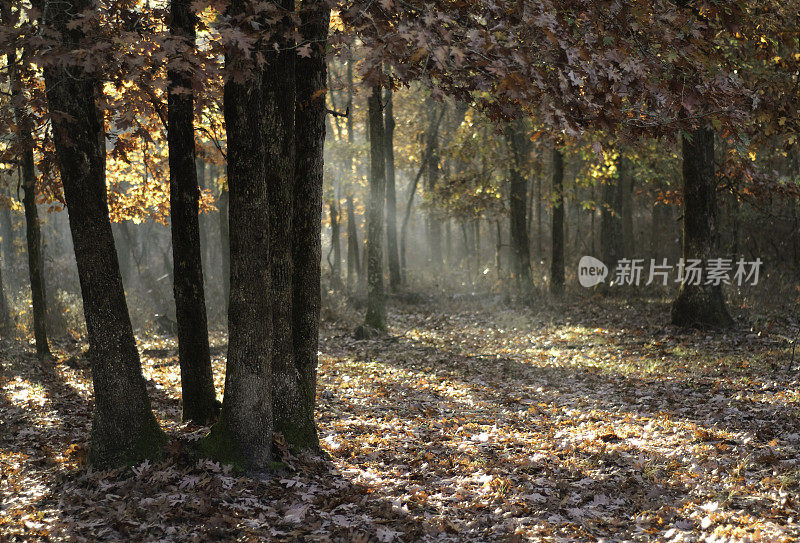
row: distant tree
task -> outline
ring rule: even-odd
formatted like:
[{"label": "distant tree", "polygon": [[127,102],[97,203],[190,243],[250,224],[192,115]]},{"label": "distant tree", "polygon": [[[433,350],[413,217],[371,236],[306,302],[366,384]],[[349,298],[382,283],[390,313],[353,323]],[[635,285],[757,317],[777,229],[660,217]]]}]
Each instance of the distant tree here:
[{"label": "distant tree", "polygon": [[564,169],[562,152],[557,145],[554,145],[552,151],[553,200],[552,209],[552,250],[550,292],[556,295],[562,295],[565,287],[564,226],[564,192],[563,185]]},{"label": "distant tree", "polygon": [[368,99],[368,123],[370,135],[370,189],[367,224],[367,242],[368,296],[367,309],[364,324],[374,329],[386,330],[386,305],[384,289],[383,264],[383,248],[385,185],[384,126],[380,85],[374,84]]},{"label": "distant tree", "polygon": [[[683,176],[683,263],[695,258],[705,266],[711,258],[717,258],[715,252],[718,247],[717,214],[716,192],[717,188],[714,159],[714,131],[708,127],[697,128],[690,136],[682,136]],[[673,324],[681,326],[699,326],[728,327],[734,324],[725,304],[721,286],[707,284],[704,280],[697,284],[687,281],[685,275],[678,294],[672,306],[671,319]]]}]

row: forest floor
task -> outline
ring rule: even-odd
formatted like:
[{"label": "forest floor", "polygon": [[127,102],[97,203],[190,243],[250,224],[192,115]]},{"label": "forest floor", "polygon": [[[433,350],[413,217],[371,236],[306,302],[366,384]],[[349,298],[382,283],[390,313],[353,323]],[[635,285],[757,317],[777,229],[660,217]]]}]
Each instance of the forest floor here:
[{"label": "forest floor", "polygon": [[[95,471],[84,465],[91,418],[91,381],[80,338],[60,341],[56,360],[39,362],[28,345],[0,340],[0,499],[0,541],[339,541],[348,543],[446,541],[797,541],[800,534],[800,375],[792,344],[799,324],[789,319],[727,332],[682,331],[668,326],[666,304],[583,299],[533,310],[505,308],[487,300],[392,305],[390,338],[354,341],[351,321],[326,322],[322,330],[318,414],[324,458],[283,456],[287,471],[259,479],[238,476],[217,463],[189,458],[185,442],[200,438],[208,429],[180,424],[178,365],[174,340],[149,334],[138,339],[156,415],[172,438],[165,460],[113,471]],[[212,350],[220,396],[224,373],[225,337],[214,333]]]}]

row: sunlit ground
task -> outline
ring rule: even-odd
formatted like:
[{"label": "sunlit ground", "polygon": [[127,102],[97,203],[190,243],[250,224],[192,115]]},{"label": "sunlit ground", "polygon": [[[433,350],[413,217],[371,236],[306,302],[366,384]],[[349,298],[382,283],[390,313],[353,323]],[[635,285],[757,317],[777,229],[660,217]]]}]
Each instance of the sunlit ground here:
[{"label": "sunlit ground", "polygon": [[[2,504],[0,532],[12,540],[70,537],[77,540],[204,541],[216,539],[250,541],[600,541],[789,541],[800,536],[797,497],[800,493],[800,401],[797,372],[800,363],[779,331],[683,332],[666,326],[667,307],[652,303],[636,310],[610,300],[537,311],[470,304],[450,307],[442,303],[392,309],[390,340],[354,341],[350,325],[326,323],[322,332],[318,409],[321,442],[327,458],[283,456],[288,471],[260,480],[237,476],[218,464],[193,460],[180,440],[171,442],[167,460],[113,472],[93,472],[84,465],[90,418],[90,390],[86,360],[72,356],[80,345],[63,344],[59,361],[44,367],[16,344],[3,343],[0,451]],[[181,425],[175,341],[142,335],[139,344],[155,410],[170,436],[198,439],[207,429]],[[225,337],[214,333],[211,345],[220,397],[224,374]]]}]

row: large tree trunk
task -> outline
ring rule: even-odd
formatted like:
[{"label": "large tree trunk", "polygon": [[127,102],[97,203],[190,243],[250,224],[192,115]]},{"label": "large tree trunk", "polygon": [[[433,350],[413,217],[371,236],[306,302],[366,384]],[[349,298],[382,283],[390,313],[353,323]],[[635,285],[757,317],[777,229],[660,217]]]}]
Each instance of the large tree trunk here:
[{"label": "large tree trunk", "polygon": [[[229,188],[230,254],[230,295],[228,317],[229,340],[223,406],[218,420],[204,443],[205,452],[214,458],[250,470],[264,470],[270,461],[273,422],[272,403],[272,346],[273,326],[271,292],[271,230],[266,169],[266,145],[260,135],[265,134],[267,112],[276,116],[275,104],[265,104],[262,91],[264,70],[275,68],[277,52],[267,43],[262,48],[268,68],[260,67],[235,46],[226,52],[226,64],[247,72],[245,80],[228,79],[224,89],[224,113],[227,137],[227,169]],[[228,11],[234,18],[244,14],[247,0],[233,0]],[[248,32],[250,25],[242,25],[242,32]]]},{"label": "large tree trunk", "polygon": [[525,297],[530,296],[533,286],[530,255],[530,246],[526,224],[526,209],[527,179],[525,175],[530,147],[522,121],[517,121],[510,128],[510,132],[507,137],[509,146],[512,152],[513,162],[509,168],[510,178],[509,197],[510,219],[510,239],[514,265],[513,270],[518,293]]},{"label": "large tree trunk", "polygon": [[401,277],[397,235],[395,179],[395,167],[393,141],[395,126],[395,121],[393,111],[393,97],[391,88],[387,88],[386,93],[384,117],[384,138],[386,170],[386,217],[389,284],[392,291],[396,291],[400,287]]},{"label": "large tree trunk", "polygon": [[552,247],[551,270],[550,293],[557,295],[563,294],[565,285],[564,230],[564,212],[563,179],[564,174],[563,165],[563,156],[559,148],[554,146],[552,152],[553,182],[553,195],[554,199],[552,215]]},{"label": "large tree trunk", "polygon": [[282,431],[290,446],[296,449],[319,449],[319,440],[314,417],[318,355],[321,267],[321,226],[326,109],[325,105],[326,69],[325,55],[330,15],[330,9],[325,0],[304,0],[301,9],[301,26],[303,40],[312,44],[311,56],[297,59],[296,74],[297,105],[295,115],[296,168],[294,184],[293,247],[293,331],[294,362],[297,373],[299,396],[283,417],[276,416],[276,429]]},{"label": "large tree trunk", "polygon": [[[101,466],[129,463],[158,454],[166,439],[152,412],[128,312],[109,218],[105,177],[105,153],[102,122],[95,104],[96,83],[78,65],[48,66],[44,71],[46,92],[53,130],[53,136],[68,212],[83,300],[84,312],[90,347],[89,351],[94,388],[94,416],[92,429],[90,461]],[[48,0],[45,9],[45,23],[61,34],[61,43],[74,51],[83,37],[81,30],[70,25],[78,14],[90,7],[88,0]]]},{"label": "large tree trunk", "polygon": [[0,208],[0,226],[3,230],[0,230],[0,236],[2,236],[2,247],[4,263],[6,267],[6,271],[12,275],[9,285],[16,284],[16,279],[12,274],[16,264],[14,245],[15,234],[12,222],[11,211],[9,207],[4,206]]},{"label": "large tree trunk", "polygon": [[[199,225],[199,189],[196,166],[196,156],[194,136],[194,96],[189,74],[177,69],[170,69],[168,73],[168,137],[170,184],[170,209],[173,261],[173,283],[176,313],[179,361],[181,373],[183,420],[206,424],[217,415],[216,397],[209,348]],[[181,58],[193,50],[195,41],[195,19],[190,0],[171,0],[170,33],[177,46],[176,62],[186,62]]]},{"label": "large tree trunk", "polygon": [[368,115],[370,138],[370,196],[368,210],[367,233],[368,251],[367,257],[368,295],[368,302],[364,325],[381,330],[386,330],[386,309],[383,276],[383,253],[382,249],[384,214],[385,188],[384,129],[380,87],[375,85],[368,100]]},{"label": "large tree trunk", "polygon": [[[683,258],[685,263],[692,259],[699,259],[705,267],[711,257],[715,259],[718,240],[717,222],[716,183],[714,168],[714,132],[708,128],[700,128],[693,132],[691,140],[685,136],[682,139],[683,169]],[[671,317],[672,323],[679,326],[699,326],[728,327],[735,324],[726,307],[721,287],[703,284],[698,285],[690,284],[684,280],[681,286],[677,297],[672,306]]]},{"label": "large tree trunk", "polygon": [[[270,211],[271,268],[271,292],[273,330],[272,391],[274,431],[281,432],[291,442],[301,403],[298,374],[294,358],[292,321],[293,283],[293,226],[295,171],[296,166],[295,121],[296,85],[294,39],[283,36],[290,23],[287,17],[273,30],[279,34],[274,38],[279,51],[263,80],[265,119],[264,131],[267,185]],[[294,12],[294,0],[282,0],[277,3],[289,13]],[[297,193],[299,198],[315,200],[316,194]],[[314,251],[311,247],[303,246],[299,249]]]}]

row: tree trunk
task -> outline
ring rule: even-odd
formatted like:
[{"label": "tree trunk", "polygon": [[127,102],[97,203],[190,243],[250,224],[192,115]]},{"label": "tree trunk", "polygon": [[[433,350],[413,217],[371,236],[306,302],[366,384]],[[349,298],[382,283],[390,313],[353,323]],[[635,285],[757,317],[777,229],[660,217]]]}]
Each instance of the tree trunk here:
[{"label": "tree trunk", "polygon": [[618,180],[615,184],[610,179],[603,185],[602,194],[600,236],[600,248],[603,262],[609,267],[609,279],[607,285],[613,280],[617,262],[622,255],[622,228],[620,212],[620,204],[618,196],[622,194],[618,189]]},{"label": "tree trunk", "polygon": [[[84,312],[90,347],[89,351],[94,388],[94,416],[92,428],[90,460],[100,466],[125,464],[158,454],[166,439],[152,412],[127,308],[108,211],[105,175],[105,153],[102,122],[95,104],[96,82],[86,75],[79,65],[48,66],[44,71],[46,92],[53,130],[53,139],[67,206],[83,300]],[[48,0],[45,11],[46,24],[61,34],[61,44],[74,51],[83,37],[80,28],[69,25],[78,14],[90,7],[88,0]]]},{"label": "tree trunk", "polygon": [[622,255],[627,259],[633,258],[635,250],[635,246],[633,222],[633,178],[631,168],[631,162],[627,157],[620,155],[617,162],[619,180],[620,200],[621,229],[622,233]]},{"label": "tree trunk", "polygon": [[341,267],[341,229],[339,219],[339,210],[336,202],[329,203],[329,212],[331,223],[331,250],[333,254],[333,261],[331,264],[331,286],[333,290],[339,290],[342,288]]},{"label": "tree trunk", "polygon": [[2,266],[0,266],[0,338],[5,339],[11,337],[13,331],[13,327],[10,309],[7,300],[4,283],[2,275]]},{"label": "tree trunk", "polygon": [[[435,103],[429,98],[427,106],[427,112],[430,130],[425,133],[427,166],[425,170],[425,191],[432,197],[439,180],[439,134]],[[439,219],[436,215],[435,210],[431,207],[428,211],[426,219],[426,226],[428,241],[429,261],[433,270],[437,273],[441,271],[442,265],[441,234],[441,224]]]},{"label": "tree trunk", "polygon": [[384,140],[384,152],[386,164],[386,217],[389,281],[390,289],[394,292],[400,287],[401,279],[397,234],[395,179],[395,167],[393,141],[395,126],[395,121],[393,113],[393,101],[392,90],[389,86],[386,90],[384,118],[385,127]]},{"label": "tree trunk", "polygon": [[347,288],[348,292],[358,283],[361,272],[360,254],[358,238],[358,233],[354,208],[353,196],[348,194],[346,201],[348,242],[347,273]]},{"label": "tree trunk", "polygon": [[32,299],[34,335],[37,353],[40,357],[49,355],[50,351],[49,347],[46,320],[47,313],[45,284],[43,271],[40,226],[35,198],[36,177],[35,175],[33,149],[30,134],[26,129],[21,129],[28,134],[23,136],[27,142],[24,146],[22,159],[23,185],[24,189],[23,202],[26,224],[26,234],[29,270]]},{"label": "tree trunk", "polygon": [[[683,173],[683,258],[685,263],[690,259],[700,259],[705,267],[711,257],[715,259],[718,240],[717,222],[716,183],[714,168],[714,132],[708,128],[700,128],[693,132],[691,139],[682,137]],[[681,286],[677,297],[672,306],[671,317],[672,323],[679,326],[716,327],[731,327],[734,322],[727,310],[721,287],[702,284],[698,285],[690,284],[684,280]]]},{"label": "tree trunk", "polygon": [[299,402],[292,407],[285,417],[276,417],[276,428],[282,431],[290,446],[296,449],[318,449],[319,441],[314,415],[317,379],[321,269],[321,226],[326,108],[325,104],[326,72],[325,54],[330,16],[330,9],[324,0],[305,0],[301,9],[301,26],[304,40],[312,44],[312,56],[297,59],[296,86],[297,91],[296,126],[296,167],[294,189],[293,244],[293,333],[294,361],[298,376]]},{"label": "tree trunk", "polygon": [[[12,98],[15,102],[13,113],[18,132],[18,155],[20,160],[21,182],[23,189],[23,204],[25,213],[28,262],[33,312],[33,326],[37,355],[42,356],[48,355],[50,351],[48,343],[46,317],[47,313],[45,287],[42,263],[42,251],[40,227],[36,202],[36,180],[33,143],[31,123],[26,111],[18,105],[23,93],[21,83],[18,79],[16,52],[9,52],[7,56],[8,75]],[[2,6],[2,21],[11,22],[10,5],[4,2]]]},{"label": "tree trunk", "polygon": [[510,238],[514,264],[513,272],[518,293],[526,298],[531,295],[533,286],[530,255],[530,244],[526,224],[526,213],[527,179],[524,174],[527,169],[528,154],[530,150],[529,141],[525,134],[524,125],[521,121],[516,121],[510,128],[510,132],[507,136],[508,143],[512,153],[513,163],[509,169],[510,177],[509,198],[510,220]]},{"label": "tree trunk", "polygon": [[230,291],[230,254],[229,213],[229,191],[227,187],[222,187],[218,198],[219,214],[219,232],[220,238],[221,268],[220,272],[222,280],[223,299],[226,306],[226,310],[229,309]]},{"label": "tree trunk", "polygon": [[542,182],[541,178],[537,174],[536,183],[536,206],[537,228],[537,257],[540,261],[543,257],[543,219],[542,215],[543,209],[541,187]]},{"label": "tree trunk", "polygon": [[[170,211],[173,263],[173,284],[176,312],[179,363],[181,374],[183,420],[204,424],[208,423],[218,414],[209,347],[199,224],[199,187],[197,175],[194,133],[194,96],[189,74],[177,69],[168,70],[168,134],[170,189]],[[176,60],[192,52],[195,44],[195,19],[190,0],[171,0],[170,34],[177,46]]]},{"label": "tree trunk", "polygon": [[[224,113],[227,137],[227,172],[229,186],[230,294],[228,317],[229,340],[223,406],[218,420],[203,444],[205,453],[218,460],[235,465],[242,469],[259,470],[266,468],[271,458],[273,416],[272,409],[272,350],[273,322],[270,296],[271,288],[271,231],[267,178],[266,144],[259,135],[265,134],[267,112],[275,114],[275,104],[265,104],[262,79],[268,70],[273,77],[285,76],[275,72],[277,52],[268,43],[261,46],[266,66],[260,67],[239,49],[232,46],[226,53],[226,64],[243,69],[248,75],[243,80],[229,79],[224,86]],[[228,8],[233,17],[245,14],[246,0],[234,0]],[[246,34],[249,30],[248,25],[240,28]]]},{"label": "tree trunk", "polygon": [[368,269],[368,302],[364,325],[381,330],[386,330],[386,310],[383,277],[383,258],[382,249],[385,191],[385,173],[383,115],[381,104],[381,90],[379,86],[375,85],[368,100],[369,129],[370,137],[370,194],[367,225],[368,229],[367,239],[368,245],[367,265]]},{"label": "tree trunk", "polygon": [[16,284],[16,279],[14,276],[14,270],[16,262],[15,258],[14,241],[14,232],[10,208],[4,206],[0,208],[0,225],[2,229],[0,233],[2,236],[2,246],[4,262],[6,267],[6,271],[11,274],[11,281],[10,285]]},{"label": "tree trunk", "polygon": [[554,199],[552,217],[552,249],[550,290],[552,294],[559,295],[564,294],[565,282],[564,235],[564,227],[563,168],[563,156],[560,150],[554,146],[552,152],[553,176],[553,189]]}]

